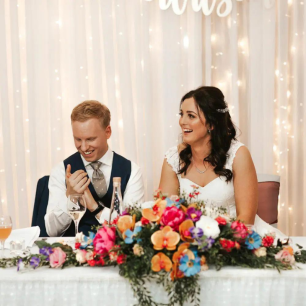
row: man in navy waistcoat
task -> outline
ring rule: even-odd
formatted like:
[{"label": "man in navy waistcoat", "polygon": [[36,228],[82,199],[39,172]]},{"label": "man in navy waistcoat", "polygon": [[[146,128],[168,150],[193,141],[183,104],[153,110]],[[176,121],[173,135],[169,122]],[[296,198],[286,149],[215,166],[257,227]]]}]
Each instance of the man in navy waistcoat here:
[{"label": "man in navy waistcoat", "polygon": [[[52,169],[49,181],[49,200],[45,219],[46,229],[49,236],[74,236],[75,232],[75,228],[71,218],[67,212],[67,199],[69,195],[78,193],[84,195],[86,201],[87,209],[79,224],[79,231],[87,235],[92,226],[102,224],[104,220],[108,220],[109,216],[113,187],[113,177],[121,177],[121,189],[124,207],[125,206],[143,202],[144,198],[144,187],[140,168],[134,163],[110,150],[107,142],[110,137],[112,132],[110,124],[110,111],[106,106],[97,101],[90,100],[82,102],[73,109],[71,116],[72,131],[77,152],[69,157]],[[113,212],[112,217],[116,216],[116,212]]]}]

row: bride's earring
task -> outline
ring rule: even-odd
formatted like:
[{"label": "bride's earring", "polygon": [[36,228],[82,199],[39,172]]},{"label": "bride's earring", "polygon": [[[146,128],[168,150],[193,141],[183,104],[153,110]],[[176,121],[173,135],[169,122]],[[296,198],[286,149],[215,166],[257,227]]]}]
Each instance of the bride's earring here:
[{"label": "bride's earring", "polygon": [[207,131],[209,135],[211,134],[211,130],[209,128]]}]

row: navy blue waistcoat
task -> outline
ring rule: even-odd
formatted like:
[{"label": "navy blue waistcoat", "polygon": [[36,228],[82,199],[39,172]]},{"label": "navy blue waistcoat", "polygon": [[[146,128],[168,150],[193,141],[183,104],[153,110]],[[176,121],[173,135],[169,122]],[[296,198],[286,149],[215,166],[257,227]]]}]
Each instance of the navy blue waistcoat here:
[{"label": "navy blue waistcoat", "polygon": [[[122,195],[124,198],[124,193],[131,174],[131,161],[130,161],[119,155],[114,152],[113,159],[110,181],[108,189],[106,194],[101,198],[99,198],[91,182],[89,185],[89,189],[92,195],[96,201],[101,201],[106,207],[110,207],[111,203],[112,196],[113,190],[113,177],[121,177],[121,189]],[[84,235],[88,235],[88,231],[92,231],[90,227],[99,225],[99,223],[93,214],[87,209],[79,224],[79,232],[83,232]],[[82,170],[86,171],[83,161],[79,152],[76,153],[64,160],[65,171],[69,163],[71,166],[71,174],[78,170]],[[63,236],[75,236],[75,229],[74,222],[72,222],[69,228],[68,228]]]}]

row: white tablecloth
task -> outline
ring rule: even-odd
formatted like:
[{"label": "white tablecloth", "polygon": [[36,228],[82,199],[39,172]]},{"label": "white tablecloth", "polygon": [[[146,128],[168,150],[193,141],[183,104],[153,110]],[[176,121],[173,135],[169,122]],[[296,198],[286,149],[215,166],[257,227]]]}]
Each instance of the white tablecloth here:
[{"label": "white tablecloth", "polygon": [[[62,270],[41,268],[34,271],[23,273],[17,273],[16,268],[0,269],[0,306],[25,305],[51,305],[62,306],[67,305],[71,306],[78,305],[86,306],[97,305],[133,305],[137,302],[133,295],[128,281],[118,275],[118,269],[111,267],[84,267],[80,268],[73,267]],[[306,305],[306,265],[298,265],[302,268],[291,271],[283,271],[279,274],[276,270],[255,270],[242,268],[226,267],[218,272],[213,269],[201,273],[201,305],[261,305],[285,305]],[[151,283],[149,287],[156,300],[166,302],[163,288]],[[306,238],[294,237],[293,241],[306,246]]]}]

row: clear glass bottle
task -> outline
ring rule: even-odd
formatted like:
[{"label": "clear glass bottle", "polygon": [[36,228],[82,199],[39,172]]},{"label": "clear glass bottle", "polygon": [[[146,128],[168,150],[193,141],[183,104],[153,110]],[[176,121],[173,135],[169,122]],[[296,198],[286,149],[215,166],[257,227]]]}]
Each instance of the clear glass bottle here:
[{"label": "clear glass bottle", "polygon": [[121,178],[119,177],[114,177],[113,180],[113,191],[111,205],[111,210],[113,213],[114,209],[118,214],[121,214],[123,211],[123,204],[121,190]]}]

